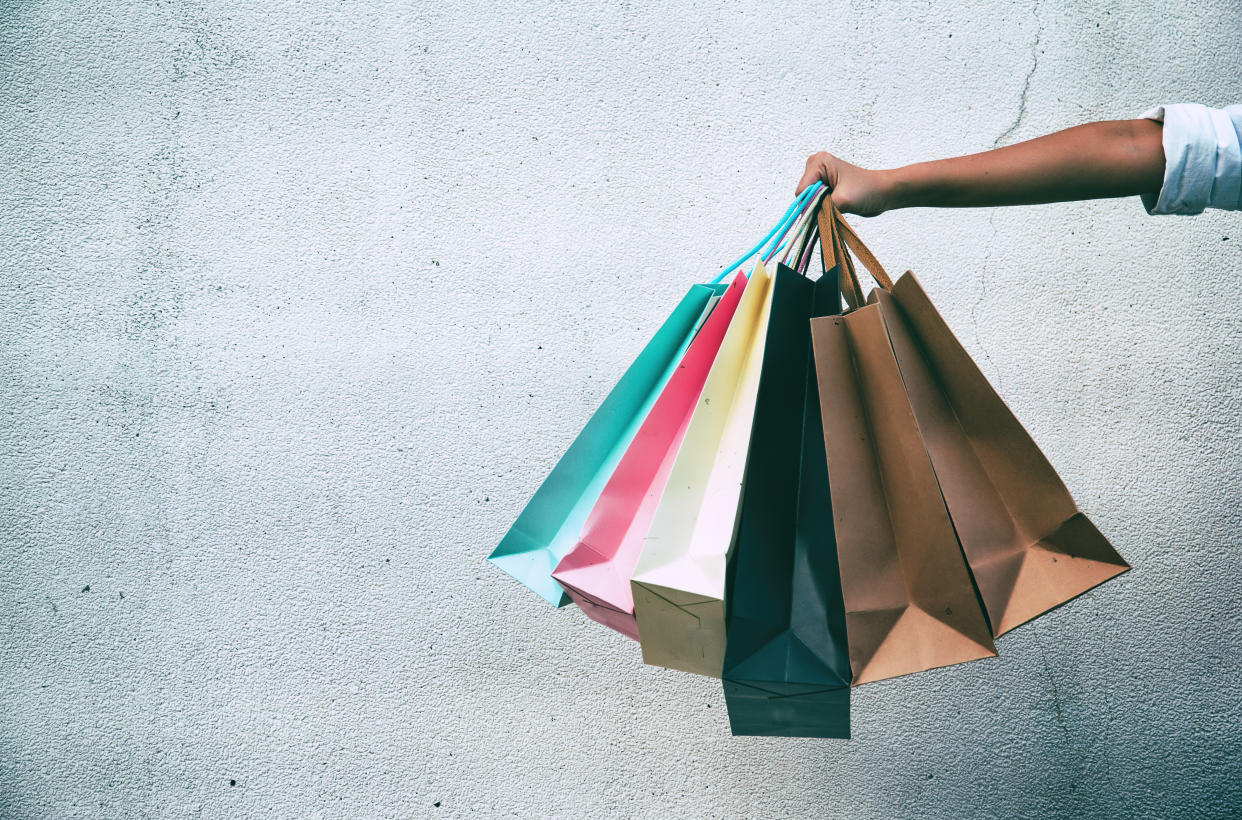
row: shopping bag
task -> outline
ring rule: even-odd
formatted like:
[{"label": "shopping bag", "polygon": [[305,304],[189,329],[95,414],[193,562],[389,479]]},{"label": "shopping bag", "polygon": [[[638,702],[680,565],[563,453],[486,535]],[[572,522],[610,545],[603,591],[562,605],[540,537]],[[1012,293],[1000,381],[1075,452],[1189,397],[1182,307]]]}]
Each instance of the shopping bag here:
[{"label": "shopping bag", "polygon": [[694,332],[717,297],[724,292],[724,285],[693,285],[636,358],[541,485],[488,560],[557,607],[568,602],[569,598],[551,576],[552,569],[576,542],[587,515],[647,413],[688,346]]},{"label": "shopping bag", "polygon": [[766,269],[760,261],[713,363],[668,478],[632,577],[634,610],[644,663],[719,677],[725,646],[724,604],[727,557],[733,541],[771,306],[772,289]]},{"label": "shopping bag", "polygon": [[692,413],[711,366],[737,311],[753,311],[753,303],[762,301],[762,281],[737,274],[688,347],[679,364],[647,414],[588,515],[577,542],[558,564],[551,575],[589,617],[637,640],[630,579],[645,536]]},{"label": "shopping bag", "polygon": [[906,273],[892,286],[891,294],[877,289],[876,294],[916,421],[921,431],[944,498],[995,635],[999,635],[1129,569],[1126,562],[1079,509],[1057,473],[954,336],[912,273]]},{"label": "shopping bag", "polygon": [[[995,655],[994,643],[904,386],[880,306],[872,302],[841,316],[810,320],[844,606],[847,641],[854,685]],[[892,283],[828,202],[820,213],[820,231],[837,230],[884,288]]]},{"label": "shopping bag", "polygon": [[[809,319],[840,312],[839,270],[835,264],[815,282],[782,265],[777,270],[736,540],[729,566],[727,644],[723,660],[722,683],[732,732],[736,735],[799,736],[848,738],[850,670],[826,462],[809,328]],[[826,261],[833,259],[830,237],[820,246]]]}]

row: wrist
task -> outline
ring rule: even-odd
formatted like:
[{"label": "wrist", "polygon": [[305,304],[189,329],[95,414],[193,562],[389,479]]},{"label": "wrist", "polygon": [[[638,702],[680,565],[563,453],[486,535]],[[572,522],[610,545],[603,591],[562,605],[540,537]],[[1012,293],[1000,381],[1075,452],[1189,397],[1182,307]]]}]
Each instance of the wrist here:
[{"label": "wrist", "polygon": [[917,165],[908,165],[897,168],[880,171],[880,187],[883,192],[882,196],[886,210],[891,210],[918,206],[922,204],[923,188],[922,179]]}]

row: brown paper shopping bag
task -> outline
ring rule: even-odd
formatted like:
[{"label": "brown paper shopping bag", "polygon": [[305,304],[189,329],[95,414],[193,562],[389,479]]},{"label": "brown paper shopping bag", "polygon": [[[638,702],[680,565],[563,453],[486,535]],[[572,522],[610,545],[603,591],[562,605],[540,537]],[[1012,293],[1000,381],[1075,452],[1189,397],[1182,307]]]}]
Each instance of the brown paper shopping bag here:
[{"label": "brown paper shopping bag", "polygon": [[846,615],[846,629],[854,685],[997,654],[904,388],[878,306],[869,305],[844,316],[811,320],[835,530]]},{"label": "brown paper shopping bag", "polygon": [[1127,570],[1129,566],[1077,506],[1057,473],[954,336],[912,273],[905,273],[888,292],[874,292],[896,355],[907,393],[994,634],[998,636]]},{"label": "brown paper shopping bag", "polygon": [[[854,685],[995,655],[996,651],[908,397],[879,304],[857,305],[861,292],[848,260],[843,273],[843,295],[855,310],[843,316],[811,319],[811,331],[828,467],[829,484],[845,610],[846,633]],[[891,282],[865,248],[852,240],[830,202],[821,211],[820,236],[842,236],[884,288]]]}]

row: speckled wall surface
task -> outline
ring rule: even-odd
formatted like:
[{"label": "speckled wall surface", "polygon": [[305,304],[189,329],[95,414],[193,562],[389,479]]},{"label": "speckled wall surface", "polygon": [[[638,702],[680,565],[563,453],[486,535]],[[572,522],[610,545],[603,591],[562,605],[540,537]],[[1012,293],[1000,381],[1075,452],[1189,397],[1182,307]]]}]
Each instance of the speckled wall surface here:
[{"label": "speckled wall surface", "polygon": [[0,13],[0,812],[7,817],[1221,817],[1242,807],[1242,536],[1242,217],[1218,212],[1193,219],[1147,217],[1137,199],[1023,209],[895,213],[855,224],[891,269],[914,268],[948,320],[1134,571],[1001,640],[1001,657],[858,689],[852,742],[730,738],[718,682],[641,666],[637,647],[568,609],[555,612],[483,559],[675,299],[747,246],[787,204],[807,153],[826,148],[862,164],[889,165],[983,149],[1092,119],[1133,116],[1162,101],[1240,102],[1242,8],[1230,0],[1204,2],[622,3],[165,2],[9,2]]}]

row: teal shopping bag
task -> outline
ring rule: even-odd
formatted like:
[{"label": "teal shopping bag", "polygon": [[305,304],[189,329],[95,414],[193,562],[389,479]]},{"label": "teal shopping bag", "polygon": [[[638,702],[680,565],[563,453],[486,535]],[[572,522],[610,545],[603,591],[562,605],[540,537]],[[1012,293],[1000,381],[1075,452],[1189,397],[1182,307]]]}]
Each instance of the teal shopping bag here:
[{"label": "teal shopping bag", "polygon": [[708,312],[724,289],[724,285],[693,285],[637,358],[636,358],[541,485],[488,560],[558,607],[570,600],[550,574],[558,562],[577,543],[581,527],[612,472]]}]

